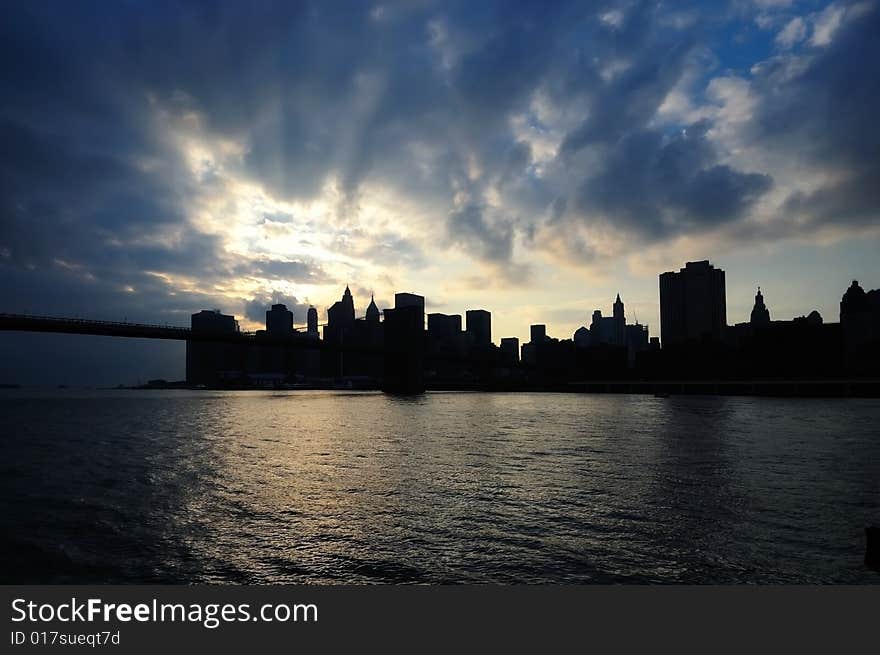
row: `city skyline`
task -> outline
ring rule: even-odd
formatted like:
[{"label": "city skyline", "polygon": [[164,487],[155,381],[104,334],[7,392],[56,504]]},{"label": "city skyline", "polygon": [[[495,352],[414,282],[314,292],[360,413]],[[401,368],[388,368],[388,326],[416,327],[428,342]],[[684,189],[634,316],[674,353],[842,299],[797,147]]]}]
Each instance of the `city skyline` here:
[{"label": "city skyline", "polygon": [[[321,384],[355,378],[372,379],[371,386],[382,380],[382,354],[408,338],[410,355],[436,362],[424,367],[453,385],[468,377],[458,363],[467,367],[482,361],[498,369],[523,367],[546,378],[525,383],[554,384],[574,375],[638,377],[713,375],[724,377],[767,373],[767,366],[778,375],[792,366],[790,375],[801,376],[815,366],[814,375],[835,377],[847,371],[861,375],[874,370],[880,289],[863,288],[855,279],[841,296],[836,315],[823,317],[817,310],[789,318],[769,310],[759,285],[747,321],[727,321],[726,272],[707,260],[687,262],[678,270],[658,274],[659,307],[662,321],[659,335],[627,310],[618,292],[610,315],[595,307],[590,318],[569,335],[548,331],[546,322],[529,324],[529,340],[493,332],[491,310],[471,308],[452,314],[430,312],[423,295],[396,291],[393,304],[380,310],[372,293],[366,312],[359,314],[349,284],[340,299],[327,309],[323,323],[315,306],[308,306],[306,324],[298,323],[288,306],[275,302],[264,310],[264,323],[253,330],[242,329],[239,317],[222,313],[221,308],[203,309],[191,315],[191,328],[194,333],[249,337],[227,346],[185,338],[185,381],[191,385],[258,385],[295,381]],[[49,329],[15,328],[3,335],[64,339],[115,333],[61,329],[59,322]],[[321,341],[332,349],[302,353],[289,339]],[[396,335],[401,317],[410,326],[389,341],[386,326],[391,318]],[[175,333],[170,339],[181,340],[180,326],[156,326]],[[77,322],[93,323],[93,317],[66,317]],[[36,351],[23,349],[20,353],[27,362]],[[158,381],[181,378],[177,374],[151,378]],[[406,309],[416,310],[416,316],[396,316]],[[154,335],[137,340],[170,338]],[[850,319],[844,325],[845,306]],[[135,329],[136,324],[116,323]],[[414,339],[427,339],[417,346]]]},{"label": "city skyline", "polygon": [[[184,3],[152,6],[10,5],[0,31],[7,65],[3,79],[0,230],[0,312],[71,315],[183,325],[198,308],[218,307],[256,330],[271,304],[285,303],[301,325],[308,305],[316,305],[322,321],[341,288],[350,283],[360,316],[372,293],[383,308],[403,289],[424,294],[428,311],[451,314],[482,306],[492,311],[492,334],[527,341],[532,323],[547,323],[548,333],[566,338],[620,293],[629,318],[660,332],[656,273],[678,270],[686,261],[709,260],[727,271],[727,320],[731,324],[748,320],[756,287],[761,286],[773,316],[791,318],[816,310],[832,321],[841,292],[854,278],[873,289],[880,279],[880,200],[877,196],[880,10],[875,1],[731,0],[705,3],[485,3],[478,10],[468,3],[287,3],[206,8]],[[100,384],[179,376],[180,352],[168,344],[108,344],[91,338],[5,335],[0,352],[12,379],[31,366],[63,384],[83,375]]]}]

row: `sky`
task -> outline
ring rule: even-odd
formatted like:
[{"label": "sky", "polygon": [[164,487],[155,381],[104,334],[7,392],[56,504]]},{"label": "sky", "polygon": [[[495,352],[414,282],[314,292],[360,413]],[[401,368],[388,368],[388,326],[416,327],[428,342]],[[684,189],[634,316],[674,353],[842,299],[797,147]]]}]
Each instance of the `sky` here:
[{"label": "sky", "polygon": [[[759,284],[774,319],[789,319],[818,309],[826,321],[837,321],[840,297],[853,278],[867,289],[880,287],[880,13],[879,1],[733,0],[713,2],[466,2],[187,2],[130,0],[117,2],[3,2],[0,26],[0,311],[182,325],[201,308],[218,308],[239,318],[243,329],[259,329],[269,304],[283,301],[302,324],[309,304],[316,306],[322,319],[348,283],[361,316],[373,293],[380,308],[392,306],[396,290],[423,294],[430,313],[490,309],[494,337],[527,337],[530,323],[546,323],[550,335],[566,339],[599,308],[607,315],[619,292],[628,318],[659,332],[658,274],[704,258],[726,271],[728,324],[747,320]],[[139,340],[0,333],[0,382],[111,384],[184,377],[183,344]]]}]

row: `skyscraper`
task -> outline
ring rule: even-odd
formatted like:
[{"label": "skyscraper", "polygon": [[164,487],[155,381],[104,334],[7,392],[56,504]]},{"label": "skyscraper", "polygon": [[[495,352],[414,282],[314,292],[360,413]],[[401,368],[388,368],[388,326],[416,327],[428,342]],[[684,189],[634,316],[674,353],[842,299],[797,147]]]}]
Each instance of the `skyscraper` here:
[{"label": "skyscraper", "polygon": [[335,327],[347,325],[354,322],[355,318],[355,313],[352,294],[347,284],[342,299],[333,304],[328,310],[328,325]]},{"label": "skyscraper", "polygon": [[726,308],[725,275],[723,270],[715,267],[706,261],[689,262],[678,272],[666,272],[659,275],[661,324],[661,335],[665,346],[700,340],[720,341],[726,324]]},{"label": "skyscraper", "polygon": [[422,328],[424,331],[425,321],[425,297],[417,294],[402,292],[400,292],[395,294],[395,309],[413,307],[418,309],[421,314]]},{"label": "skyscraper", "polygon": [[626,323],[624,309],[624,305],[618,292],[613,307],[613,314],[612,318],[613,332],[613,343],[616,345],[624,345],[626,342]]},{"label": "skyscraper", "polygon": [[314,306],[310,306],[307,313],[307,333],[311,336],[317,337],[319,333],[318,328],[318,314],[316,309]]},{"label": "skyscraper", "polygon": [[293,313],[283,304],[274,304],[266,313],[266,332],[274,336],[286,336],[293,333]]},{"label": "skyscraper", "polygon": [[519,355],[520,349],[518,337],[507,337],[501,339],[500,348],[502,355],[502,361],[508,365],[516,365],[519,361]]},{"label": "skyscraper", "polygon": [[470,342],[476,345],[483,346],[491,344],[491,315],[489,311],[480,309],[466,311],[466,331],[469,336]]},{"label": "skyscraper", "polygon": [[535,343],[542,342],[547,340],[546,325],[542,324],[534,324],[530,326],[530,343]]},{"label": "skyscraper", "polygon": [[448,315],[440,313],[433,313],[427,315],[429,337],[441,339],[452,339],[457,337],[461,332],[461,315]]}]

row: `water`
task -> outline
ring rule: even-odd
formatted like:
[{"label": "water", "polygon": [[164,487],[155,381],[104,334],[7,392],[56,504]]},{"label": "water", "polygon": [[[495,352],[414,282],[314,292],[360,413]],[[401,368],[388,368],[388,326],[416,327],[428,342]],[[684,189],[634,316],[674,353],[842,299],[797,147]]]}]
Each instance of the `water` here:
[{"label": "water", "polygon": [[0,513],[3,556],[0,582],[468,583],[784,583],[878,583],[880,575],[864,568],[864,526],[880,523],[880,401],[550,394],[435,393],[415,398],[394,398],[375,393],[146,391],[54,392],[3,391],[0,395]]}]

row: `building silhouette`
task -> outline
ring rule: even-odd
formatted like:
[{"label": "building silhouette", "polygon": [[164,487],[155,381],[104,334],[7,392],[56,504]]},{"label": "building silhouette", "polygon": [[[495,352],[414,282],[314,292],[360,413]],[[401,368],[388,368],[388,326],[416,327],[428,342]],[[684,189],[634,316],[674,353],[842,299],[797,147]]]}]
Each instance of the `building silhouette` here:
[{"label": "building silhouette", "polygon": [[[333,304],[328,310],[328,316],[327,325],[331,330],[344,327],[354,322],[355,316],[354,301],[348,285],[347,285],[341,299]],[[325,327],[325,340],[327,337]]]},{"label": "building silhouette", "polygon": [[880,367],[880,288],[865,292],[855,279],[844,293],[840,303],[840,318],[845,360],[849,368],[860,373],[877,372]]},{"label": "building silhouette", "polygon": [[[213,386],[241,377],[244,354],[241,349],[232,344],[220,341],[186,341],[186,379],[189,384]],[[234,316],[222,314],[218,308],[214,310],[204,310],[191,315],[191,328],[193,332],[220,336],[227,335],[231,336],[239,333],[239,325]]]},{"label": "building silhouette", "polygon": [[317,310],[314,306],[310,306],[307,312],[307,332],[310,337],[316,338],[319,336],[318,323],[318,314]]},{"label": "building silhouette", "polygon": [[492,343],[491,334],[491,316],[490,312],[482,309],[466,310],[466,330],[468,337],[469,344],[478,347],[484,347],[488,346]]},{"label": "building silhouette", "polygon": [[678,272],[666,272],[659,276],[660,296],[661,336],[664,347],[692,342],[721,342],[726,324],[726,304],[725,275],[724,271],[711,265],[708,260],[688,263]]},{"label": "building silhouette", "polygon": [[425,333],[424,296],[408,293],[397,293],[395,297],[395,308],[384,310],[384,374],[382,382],[383,390],[393,393],[419,393],[425,390]]},{"label": "building silhouette", "polygon": [[513,366],[519,363],[520,359],[520,352],[519,339],[516,337],[505,337],[501,339],[500,346],[503,363],[508,366]]},{"label": "building silhouette", "polygon": [[525,364],[531,366],[535,366],[537,362],[537,349],[538,345],[549,340],[546,331],[546,324],[534,324],[530,326],[530,341],[521,345],[521,361]]},{"label": "building silhouette", "polygon": [[750,322],[753,326],[768,325],[771,323],[769,311],[765,304],[763,296],[759,287],[758,287],[753,308],[750,315]]},{"label": "building silhouette", "polygon": [[266,332],[274,336],[288,336],[293,334],[293,313],[283,304],[274,304],[266,313]]},{"label": "building silhouette", "polygon": [[373,296],[371,294],[371,299],[370,303],[367,308],[365,316],[365,320],[369,323],[374,324],[378,324],[380,321],[380,312],[376,304]]}]

